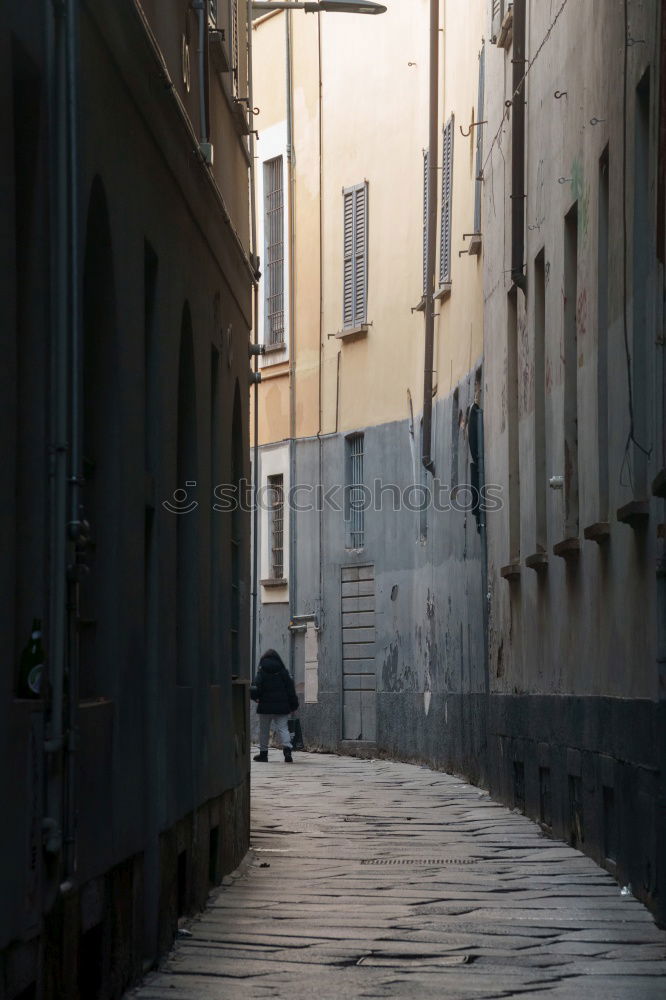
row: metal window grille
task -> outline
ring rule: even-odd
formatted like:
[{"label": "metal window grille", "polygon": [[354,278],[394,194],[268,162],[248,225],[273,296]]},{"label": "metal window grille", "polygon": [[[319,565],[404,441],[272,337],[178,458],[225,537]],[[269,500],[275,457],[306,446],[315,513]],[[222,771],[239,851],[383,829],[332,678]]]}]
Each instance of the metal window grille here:
[{"label": "metal window grille", "polygon": [[[483,125],[479,124],[476,128],[476,174],[474,220],[474,233],[481,234],[481,217],[483,154]],[[479,52],[479,67],[477,113],[477,122],[482,122],[484,118],[485,58],[485,42]]]},{"label": "metal window grille", "polygon": [[265,291],[266,317],[266,342],[270,345],[284,343],[285,326],[284,305],[284,200],[283,177],[283,156],[264,162],[264,181],[266,262]]},{"label": "metal window grille", "polygon": [[344,248],[343,293],[343,325],[345,329],[353,328],[367,322],[367,285],[368,227],[367,222],[368,184],[364,182],[343,191],[344,203]]},{"label": "metal window grille", "polygon": [[208,0],[208,12],[209,22],[212,27],[217,28],[217,0]]},{"label": "metal window grille", "polygon": [[284,579],[284,498],[283,475],[268,476],[270,512],[271,567],[271,578],[276,579]]},{"label": "metal window grille", "polygon": [[348,451],[348,468],[349,472],[348,491],[348,514],[350,547],[356,549],[364,548],[364,514],[363,503],[364,499],[363,480],[364,434],[359,434],[347,439]]},{"label": "metal window grille", "polygon": [[440,286],[451,282],[451,238],[452,216],[452,185],[453,163],[454,127],[454,116],[452,115],[446,124],[443,131],[442,176],[441,217],[440,236],[440,267],[439,278]]},{"label": "metal window grille", "polygon": [[423,295],[427,296],[428,291],[427,286],[427,260],[428,250],[429,220],[429,151],[424,149],[423,154],[423,281],[422,285],[423,289]]}]

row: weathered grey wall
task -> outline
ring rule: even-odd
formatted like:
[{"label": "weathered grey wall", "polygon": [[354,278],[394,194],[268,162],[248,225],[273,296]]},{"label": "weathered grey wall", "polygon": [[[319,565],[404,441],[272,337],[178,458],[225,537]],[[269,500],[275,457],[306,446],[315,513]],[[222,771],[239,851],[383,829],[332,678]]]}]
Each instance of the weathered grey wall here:
[{"label": "weathered grey wall", "polygon": [[[651,495],[650,483],[663,465],[663,330],[661,310],[664,274],[656,253],[659,4],[628,1],[626,37],[624,3],[569,3],[548,35],[559,6],[527,2],[527,58],[533,60],[543,39],[546,43],[529,69],[526,93],[526,293],[517,290],[515,385],[512,389],[510,343],[511,210],[522,193],[511,190],[512,111],[496,134],[510,91],[512,51],[486,46],[486,108],[489,121],[484,190],[486,479],[503,485],[508,505],[489,521],[490,673],[492,692],[489,749],[492,791],[542,820],[554,834],[576,842],[655,908],[664,904],[658,858],[664,843],[664,688],[657,661],[657,568],[664,551],[657,527],[664,521],[663,501]],[[604,376],[600,320],[599,245],[600,157],[609,144],[608,371]],[[649,178],[636,179],[636,86],[650,68]],[[545,362],[542,376],[535,361],[535,258],[543,249],[545,280]],[[574,303],[564,275],[565,215],[575,203],[578,209],[577,284]],[[636,434],[650,454],[645,482],[640,483],[640,455],[627,442],[630,427],[627,350],[632,363],[634,413],[645,408],[646,422]],[[578,460],[567,458],[564,433],[566,376],[576,384]],[[565,476],[565,491],[576,469],[579,480],[579,524],[566,530],[564,491],[547,487],[550,476]],[[578,339],[573,374],[565,361],[564,316],[571,309]],[[631,524],[618,520],[621,507],[633,500],[644,503],[644,514]],[[566,561],[553,549],[568,535],[579,539],[579,554]],[[646,272],[641,318],[635,308],[634,283],[642,261]],[[607,521],[609,536],[602,544],[585,538],[585,528]],[[511,501],[509,470],[512,429],[517,435],[515,493]],[[543,399],[545,411],[544,445],[539,444],[534,407]],[[637,234],[634,227],[638,197],[646,197],[647,221]],[[546,516],[541,539],[537,531],[537,496],[545,492]],[[540,550],[547,563],[537,573],[525,561]],[[520,526],[512,545],[509,527],[512,506]],[[607,503],[599,486],[607,462]],[[626,121],[623,92],[626,51]]]},{"label": "weathered grey wall", "polygon": [[[5,654],[0,706],[0,790],[7,814],[2,827],[0,923],[0,997],[115,997],[172,941],[179,915],[204,904],[210,885],[239,862],[249,843],[249,766],[247,732],[249,521],[244,515],[240,528],[240,677],[231,679],[231,519],[213,512],[213,485],[248,471],[248,344],[251,278],[207,170],[201,162],[132,2],[80,5],[80,124],[79,197],[81,275],[102,297],[87,307],[87,330],[85,441],[96,442],[95,464],[82,491],[83,513],[90,517],[94,547],[83,556],[93,569],[81,583],[81,616],[92,615],[81,627],[81,703],[74,706],[75,779],[66,794],[74,797],[76,872],[65,870],[62,853],[46,855],[41,849],[46,787],[64,768],[60,754],[44,755],[51,706],[49,699],[31,702],[16,699],[15,666],[34,617],[43,618],[46,646],[54,629],[48,610],[54,582],[47,554],[51,530],[65,532],[66,524],[49,524],[49,461],[58,445],[49,416],[56,391],[53,369],[55,247],[50,242],[56,205],[52,72],[53,8],[31,3],[3,6],[0,16],[3,85],[0,91],[0,130],[10,138],[0,154],[0,210],[16,233],[3,231],[1,395],[4,407],[0,443],[8,484],[0,512],[3,543],[0,643]],[[185,302],[191,314],[193,417],[197,457],[189,499],[199,503],[193,514],[177,515],[163,508],[180,483],[177,457],[180,340]],[[211,87],[220,168],[217,177],[246,238],[248,213],[247,160],[216,81]],[[178,661],[177,533],[186,516],[197,544],[190,561],[197,646]],[[151,350],[145,349],[145,243],[157,259]],[[179,39],[188,4],[175,3],[155,17],[156,34]],[[218,407],[211,415],[211,349],[219,352]],[[243,468],[231,469],[234,402],[237,397],[237,436]],[[181,54],[167,50],[170,71],[177,81]],[[35,114],[23,83],[34,79],[38,110]],[[194,121],[198,110],[195,92],[186,100]],[[59,884],[70,875],[72,885],[62,893]]]},{"label": "weathered grey wall", "polygon": [[[483,693],[485,689],[482,614],[481,545],[473,513],[427,511],[427,537],[421,538],[421,512],[405,508],[394,512],[389,499],[382,510],[365,512],[365,547],[359,552],[346,549],[344,513],[325,510],[320,526],[316,513],[297,514],[295,615],[317,615],[319,622],[319,703],[302,705],[300,713],[307,744],[332,751],[342,743],[342,674],[341,567],[372,564],[375,568],[377,711],[376,751],[399,757],[423,760],[483,779],[484,773],[483,748],[484,742]],[[398,486],[403,493],[410,485],[425,482],[420,471],[419,414],[411,425],[407,420],[364,429],[364,483],[370,488],[375,480]],[[451,486],[454,465],[457,486],[470,482],[470,460],[465,421],[474,397],[474,374],[458,387],[458,395],[438,400],[434,415],[436,475],[444,486]],[[326,488],[345,483],[344,436],[334,434],[321,440],[321,471],[317,439],[296,443],[296,483],[317,483],[321,480]],[[276,647],[286,658],[289,651],[289,605],[262,604],[258,648]],[[302,650],[295,639],[298,681]]]}]

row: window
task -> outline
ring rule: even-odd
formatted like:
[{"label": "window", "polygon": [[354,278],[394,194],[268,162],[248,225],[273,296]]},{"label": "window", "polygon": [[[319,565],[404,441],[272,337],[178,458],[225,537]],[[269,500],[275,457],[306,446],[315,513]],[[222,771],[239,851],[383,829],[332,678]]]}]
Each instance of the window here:
[{"label": "window", "polygon": [[505,15],[507,4],[506,0],[490,0],[490,10],[491,30],[490,35],[492,44],[503,45],[504,41],[501,37],[501,30]]},{"label": "window", "polygon": [[521,524],[520,493],[519,415],[518,341],[517,291],[513,288],[508,297],[507,320],[507,410],[509,473],[508,478],[508,501],[510,564],[516,564],[520,561]]},{"label": "window", "polygon": [[598,406],[598,456],[599,522],[606,522],[608,517],[609,450],[608,420],[609,416],[608,399],[608,337],[609,315],[608,307],[609,291],[609,259],[610,249],[609,230],[610,208],[609,165],[609,149],[607,145],[599,161],[598,202],[598,254],[597,258],[598,290],[597,402]]},{"label": "window", "polygon": [[542,553],[546,551],[547,543],[547,467],[546,454],[547,448],[545,396],[546,392],[546,277],[545,249],[541,249],[534,260],[534,410],[535,458],[534,472],[535,476],[534,486],[535,492],[536,552]]},{"label": "window", "polygon": [[239,91],[239,29],[238,0],[229,0],[230,8],[230,14],[229,18],[231,27],[231,49],[232,71],[233,91],[234,95],[238,95]]},{"label": "window", "polygon": [[283,157],[279,156],[264,163],[265,246],[266,273],[265,284],[265,341],[268,346],[284,344],[285,324],[284,291],[284,208]]},{"label": "window", "polygon": [[344,190],[344,263],[343,286],[343,329],[351,329],[364,325],[367,319],[367,284],[368,228],[367,224],[368,190],[367,181]]},{"label": "window", "polygon": [[577,326],[578,275],[578,208],[576,202],[566,216],[564,226],[564,454],[565,538],[578,537],[579,526],[578,420],[578,349]]},{"label": "window", "polygon": [[423,150],[423,177],[424,181],[423,186],[423,280],[422,284],[423,296],[427,297],[428,292],[427,285],[427,269],[428,261],[429,211],[429,150]]},{"label": "window", "polygon": [[347,486],[345,500],[345,515],[348,527],[348,535],[347,544],[349,548],[360,549],[364,547],[364,491],[363,476],[364,434],[356,434],[346,439],[347,457]]},{"label": "window", "polygon": [[453,164],[454,122],[453,114],[444,127],[443,134],[442,169],[441,221],[440,234],[440,260],[439,283],[441,287],[451,283],[451,237],[452,215],[452,186]]},{"label": "window", "polygon": [[269,529],[270,547],[270,573],[271,579],[278,580],[284,579],[284,495],[283,474],[268,476]]}]

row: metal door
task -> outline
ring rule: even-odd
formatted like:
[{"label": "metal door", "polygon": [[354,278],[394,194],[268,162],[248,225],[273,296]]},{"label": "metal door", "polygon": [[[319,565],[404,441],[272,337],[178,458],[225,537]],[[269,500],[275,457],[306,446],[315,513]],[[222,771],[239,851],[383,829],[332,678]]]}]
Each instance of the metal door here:
[{"label": "metal door", "polygon": [[375,589],[374,566],[342,567],[341,574],[341,607],[343,686],[343,739],[374,742],[376,738],[376,679],[375,656]]}]

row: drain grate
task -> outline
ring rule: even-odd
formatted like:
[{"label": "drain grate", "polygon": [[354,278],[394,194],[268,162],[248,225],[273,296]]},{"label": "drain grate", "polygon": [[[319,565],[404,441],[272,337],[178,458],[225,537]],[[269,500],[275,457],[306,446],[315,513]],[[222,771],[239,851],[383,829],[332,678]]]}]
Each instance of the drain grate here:
[{"label": "drain grate", "polygon": [[398,865],[425,866],[468,865],[478,862],[476,858],[448,858],[426,859],[390,858],[380,858],[376,859],[362,859],[360,864],[377,866]]},{"label": "drain grate", "polygon": [[427,955],[421,956],[407,955],[403,956],[386,954],[375,954],[364,956],[355,963],[359,966],[369,966],[383,968],[401,968],[405,969],[416,968],[450,967],[470,964],[472,958],[468,955]]}]

